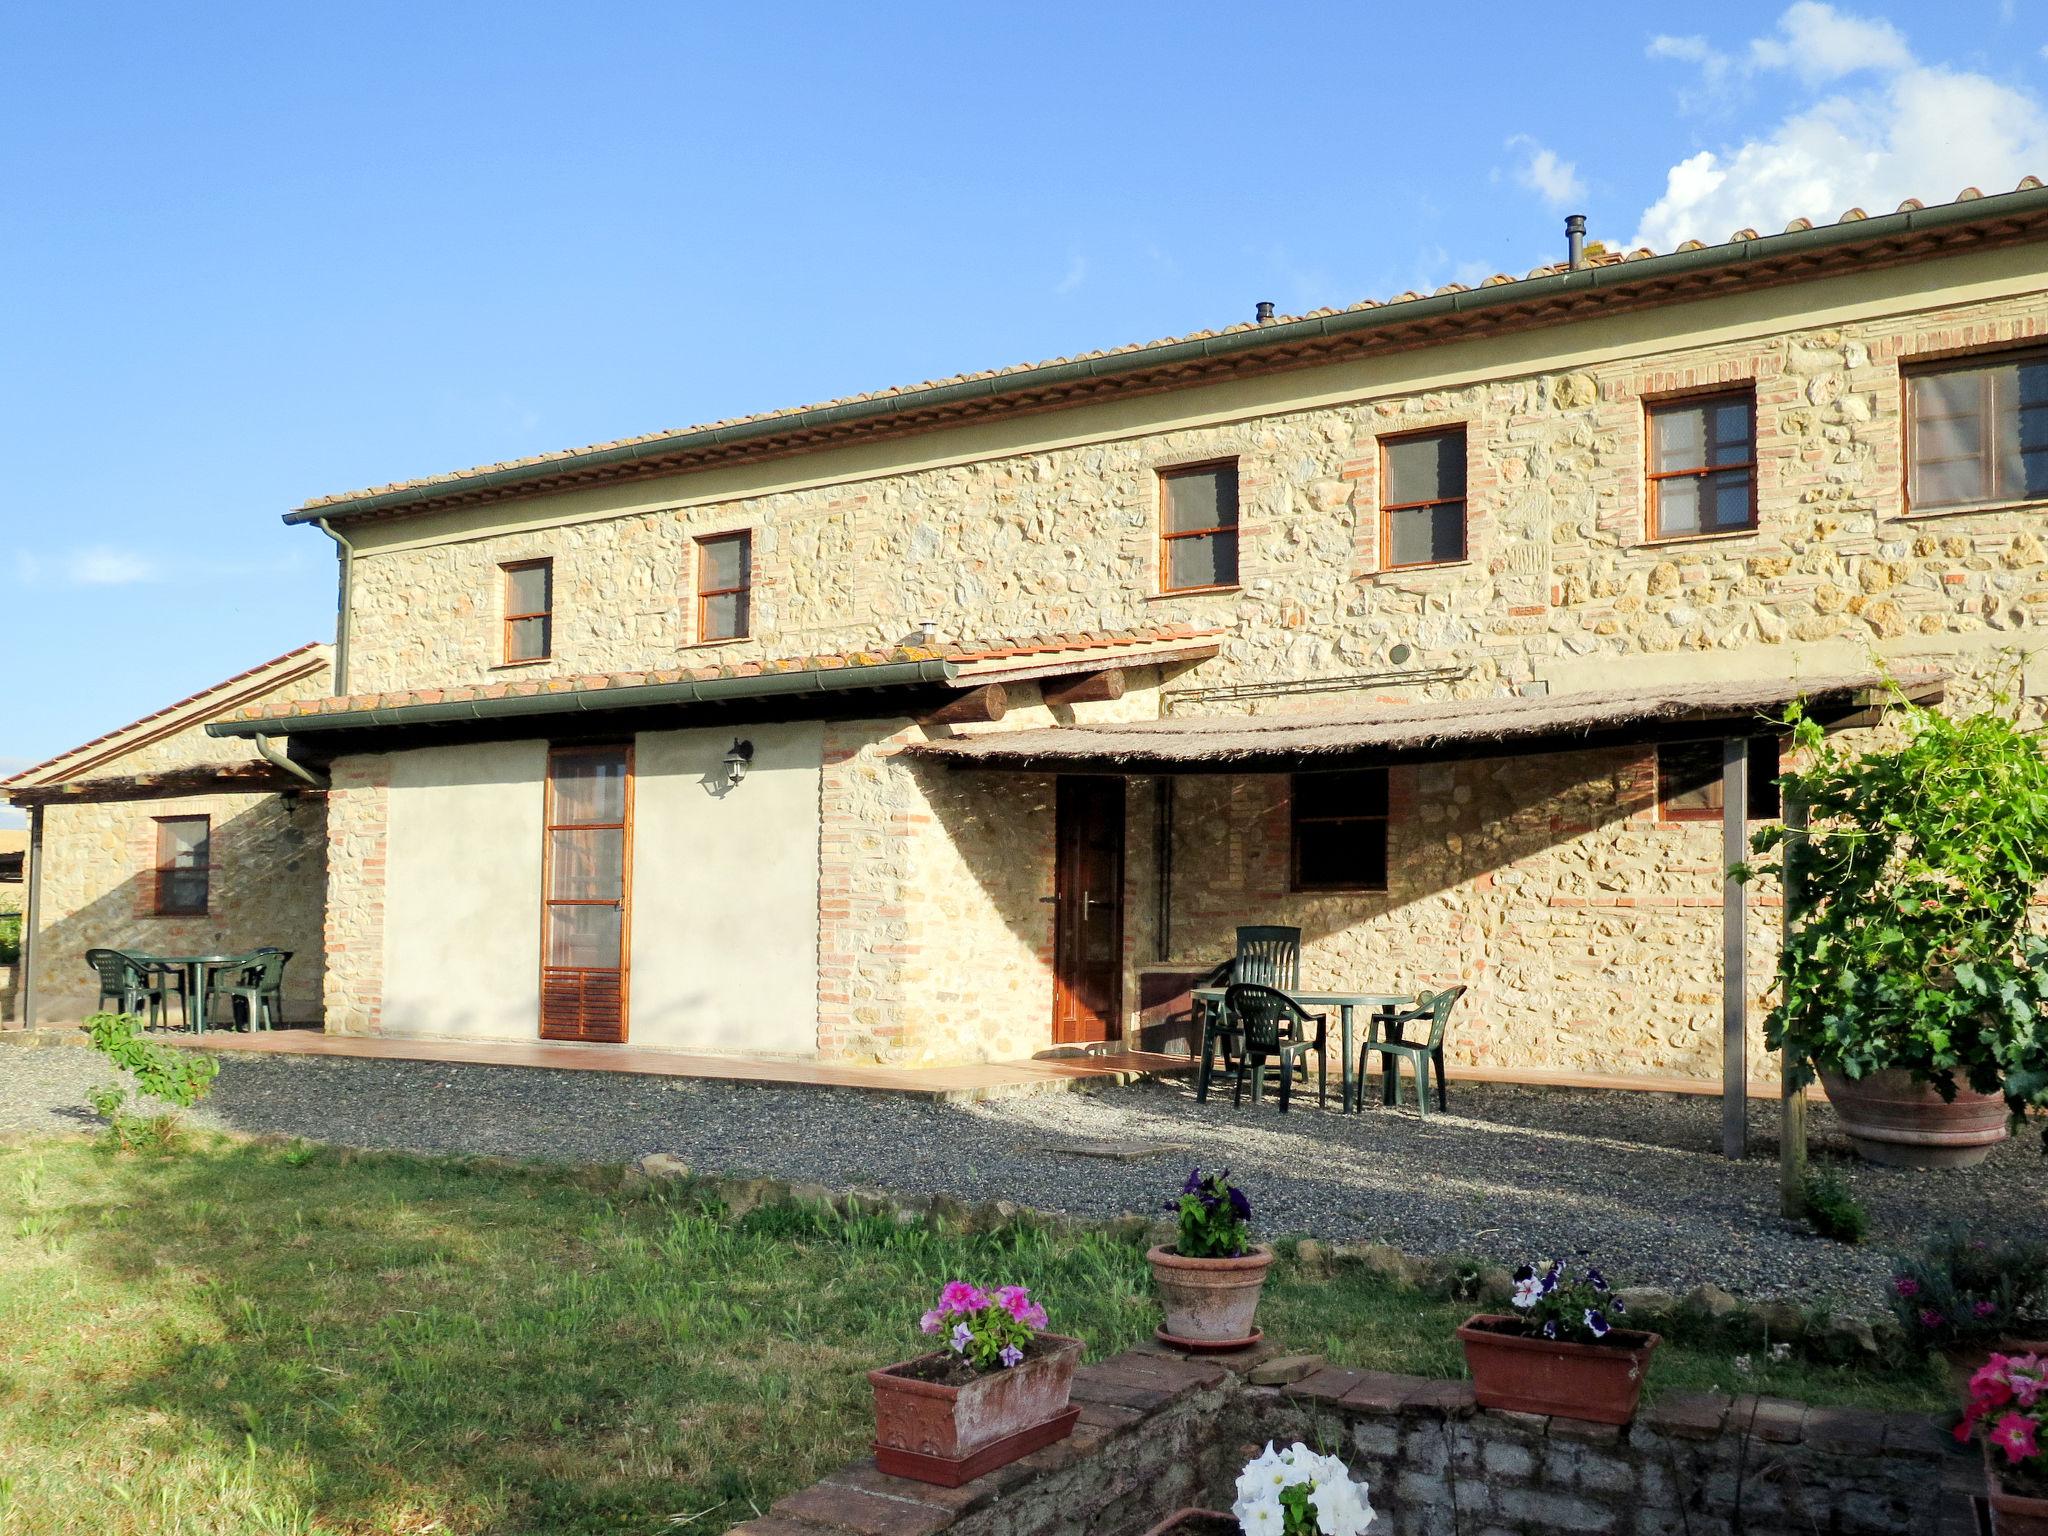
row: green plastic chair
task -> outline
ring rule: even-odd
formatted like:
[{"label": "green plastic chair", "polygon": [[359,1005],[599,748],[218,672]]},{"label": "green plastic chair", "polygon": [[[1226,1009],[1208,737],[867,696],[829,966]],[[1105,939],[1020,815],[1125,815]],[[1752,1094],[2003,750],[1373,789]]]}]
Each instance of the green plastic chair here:
[{"label": "green plastic chair", "polygon": [[242,1015],[246,1028],[270,1030],[282,1019],[282,973],[290,952],[272,948],[251,952],[223,965],[221,971],[234,977],[231,981],[214,981],[209,988],[209,1003],[216,998],[228,998],[232,1013]]},{"label": "green plastic chair", "polygon": [[[1434,1065],[1439,1110],[1447,1110],[1443,1047],[1450,1010],[1468,989],[1462,984],[1432,994],[1422,993],[1413,1008],[1378,1014],[1372,1019],[1368,1039],[1360,1051],[1358,1083],[1364,1083],[1370,1054],[1376,1050],[1383,1056],[1383,1102],[1390,1107],[1399,1104],[1399,1061],[1406,1059],[1413,1069],[1418,1113],[1427,1117],[1431,1069]],[[1405,1025],[1427,1019],[1430,1031],[1426,1040],[1410,1042],[1403,1037]],[[1381,1039],[1382,1028],[1388,1031],[1391,1038]]]},{"label": "green plastic chair", "polygon": [[86,964],[96,972],[99,980],[98,1011],[105,1011],[109,1002],[114,1002],[120,1013],[134,1015],[146,1011],[149,1027],[161,1027],[167,1012],[166,996],[167,986],[162,973],[148,962],[121,951],[108,948],[90,948],[85,953]]},{"label": "green plastic chair", "polygon": [[[1307,1055],[1314,1052],[1319,1076],[1319,1106],[1327,1108],[1327,1014],[1311,1015],[1289,995],[1271,986],[1239,983],[1227,988],[1223,1006],[1238,1038],[1233,1107],[1239,1107],[1248,1073],[1253,1079],[1255,1100],[1267,1060],[1277,1060],[1280,1067],[1280,1113],[1289,1111],[1293,1078],[1298,1069],[1306,1076]],[[1206,1050],[1198,1098],[1205,1095],[1207,1081],[1213,1070],[1213,1053]],[[1304,1027],[1313,1025],[1312,1036]]]},{"label": "green plastic chair", "polygon": [[1236,930],[1236,949],[1230,978],[1232,982],[1263,986],[1284,991],[1300,987],[1301,929],[1289,926],[1239,926]]}]

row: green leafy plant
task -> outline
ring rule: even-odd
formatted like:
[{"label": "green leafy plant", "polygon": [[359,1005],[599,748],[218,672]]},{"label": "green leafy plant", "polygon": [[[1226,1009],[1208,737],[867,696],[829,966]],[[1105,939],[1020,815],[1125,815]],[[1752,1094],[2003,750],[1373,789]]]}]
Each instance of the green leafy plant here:
[{"label": "green leafy plant", "polygon": [[1190,1172],[1180,1194],[1166,1206],[1179,1215],[1175,1253],[1188,1258],[1234,1258],[1250,1253],[1250,1203],[1242,1191],[1230,1183],[1228,1170],[1206,1175],[1197,1167]]},{"label": "green leafy plant", "polygon": [[1994,711],[1956,719],[1926,707],[1905,705],[1894,715],[1903,735],[1896,746],[1858,753],[1835,743],[1794,705],[1786,719],[1808,763],[1781,776],[1784,795],[1811,808],[1811,829],[1802,837],[1776,825],[1754,835],[1759,863],[1736,866],[1737,878],[1791,874],[1785,953],[1765,1036],[1793,1086],[1803,1086],[1824,1070],[1856,1080],[1886,1069],[1904,1069],[1951,1100],[1962,1082],[1981,1092],[2003,1091],[2015,1116],[2048,1108],[2048,941],[2030,925],[2030,903],[2048,877],[2048,756],[2039,737]]},{"label": "green leafy plant", "polygon": [[1867,1235],[1869,1224],[1868,1213],[1843,1179],[1831,1171],[1810,1170],[1806,1175],[1803,1188],[1803,1199],[1806,1219],[1815,1232],[1825,1238],[1851,1245],[1860,1244]]},{"label": "green leafy plant", "polygon": [[1929,1349],[1988,1344],[2015,1330],[2031,1331],[2048,1302],[2048,1243],[2031,1238],[1973,1236],[1958,1224],[1927,1240],[1918,1252],[1899,1261],[1891,1278],[1889,1299],[1908,1341]]},{"label": "green leafy plant", "polygon": [[[205,1097],[219,1071],[219,1061],[208,1055],[167,1045],[143,1034],[143,1021],[131,1015],[100,1012],[87,1018],[86,1027],[92,1046],[133,1078],[134,1090],[101,1085],[87,1091],[88,1104],[107,1124],[117,1143],[129,1149],[146,1140],[167,1147],[174,1136],[178,1113]],[[153,1114],[142,1113],[128,1106],[148,1099],[168,1107]]]},{"label": "green leafy plant", "polygon": [[21,949],[22,915],[18,913],[0,914],[0,965],[12,965],[19,961]]}]

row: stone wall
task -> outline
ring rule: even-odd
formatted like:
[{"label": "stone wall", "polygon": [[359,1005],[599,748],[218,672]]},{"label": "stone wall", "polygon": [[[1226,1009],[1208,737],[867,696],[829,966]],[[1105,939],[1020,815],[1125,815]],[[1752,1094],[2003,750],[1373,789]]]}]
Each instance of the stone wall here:
[{"label": "stone wall", "polygon": [[[104,947],[159,953],[235,953],[270,944],[294,952],[285,972],[284,1012],[291,1022],[317,1021],[322,1014],[326,812],[321,794],[240,794],[60,804],[46,806],[37,934],[32,947],[38,1023],[77,1022],[95,1009],[98,981],[82,959],[87,948]],[[197,916],[166,916],[155,913],[156,817],[204,814],[212,820],[208,912]]]},{"label": "stone wall", "polygon": [[882,1475],[867,1457],[776,1503],[766,1516],[734,1528],[750,1536],[1134,1536],[1179,1508],[1229,1509],[1236,1473],[1265,1443],[1302,1440],[1345,1461],[1370,1486],[1375,1536],[1551,1536],[1562,1531],[1597,1536],[1957,1536],[1976,1531],[1968,1493],[1982,1486],[1979,1468],[1926,1417],[1816,1408],[1782,1400],[1671,1392],[1652,1400],[1627,1428],[1475,1410],[1469,1384],[1325,1367],[1288,1387],[1245,1386],[1227,1366],[1139,1349],[1079,1370],[1072,1393],[1082,1415],[1073,1437],[954,1490]]}]

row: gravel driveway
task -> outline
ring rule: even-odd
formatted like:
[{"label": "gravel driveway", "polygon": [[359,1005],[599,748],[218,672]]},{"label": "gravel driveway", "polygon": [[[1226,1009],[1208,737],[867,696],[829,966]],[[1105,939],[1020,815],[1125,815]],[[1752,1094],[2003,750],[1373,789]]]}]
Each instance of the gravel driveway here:
[{"label": "gravel driveway", "polygon": [[[279,1132],[359,1146],[623,1163],[652,1150],[675,1152],[697,1169],[993,1199],[1089,1215],[1155,1211],[1190,1163],[1231,1165],[1249,1189],[1264,1233],[1383,1239],[1414,1253],[1464,1253],[1501,1257],[1587,1250],[1630,1282],[1680,1288],[1709,1279],[1739,1293],[1877,1307],[1888,1253],[1952,1217],[2001,1231],[2048,1230],[2048,1166],[2035,1136],[2007,1144],[1978,1170],[1915,1174],[1872,1168],[1849,1157],[1825,1107],[1811,1116],[1816,1160],[1841,1171],[1874,1217],[1871,1245],[1857,1250],[1819,1239],[1776,1214],[1775,1105],[1751,1106],[1753,1158],[1738,1166],[1719,1159],[1717,1099],[1453,1085],[1450,1117],[1373,1109],[1355,1118],[1300,1110],[1281,1120],[1271,1103],[1233,1113],[1225,1096],[1197,1106],[1190,1089],[1166,1084],[1022,1098],[959,1109],[889,1096],[597,1073],[390,1061],[229,1055],[199,1121],[245,1132]],[[92,1123],[80,1108],[85,1087],[106,1075],[84,1049],[0,1047],[0,1131],[76,1131]]]}]

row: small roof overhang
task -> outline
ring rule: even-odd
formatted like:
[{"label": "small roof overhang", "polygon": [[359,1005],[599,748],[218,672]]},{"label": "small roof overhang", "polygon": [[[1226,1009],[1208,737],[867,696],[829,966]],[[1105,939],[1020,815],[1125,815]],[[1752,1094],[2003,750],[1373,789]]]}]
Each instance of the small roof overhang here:
[{"label": "small roof overhang", "polygon": [[1407,764],[1759,734],[1796,699],[1827,729],[1874,723],[1887,707],[1940,701],[1944,675],[1926,671],[1893,677],[1876,673],[1733,681],[1667,687],[1386,705],[1369,711],[1236,717],[1171,718],[996,731],[909,744],[904,754],[953,767],[1017,771],[1152,774],[1287,772],[1351,766]]}]

